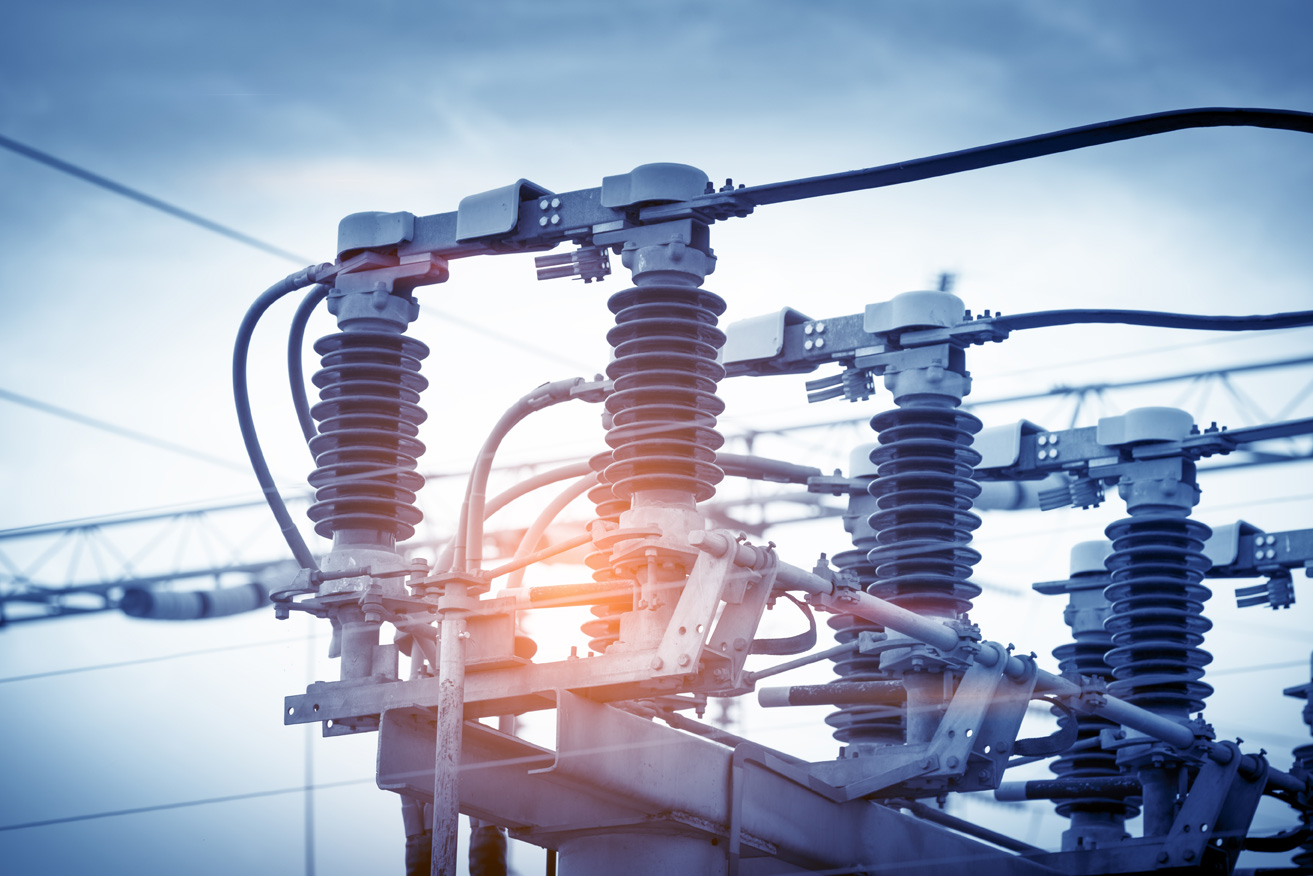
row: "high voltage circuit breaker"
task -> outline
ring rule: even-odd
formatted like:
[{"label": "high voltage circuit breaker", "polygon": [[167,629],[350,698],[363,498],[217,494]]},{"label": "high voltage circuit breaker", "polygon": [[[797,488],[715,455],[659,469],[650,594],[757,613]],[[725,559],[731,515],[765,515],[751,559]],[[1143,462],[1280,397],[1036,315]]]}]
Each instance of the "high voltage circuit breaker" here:
[{"label": "high voltage circuit breaker", "polygon": [[[1313,114],[1279,110],[1203,109],[1141,116],[872,169],[752,187],[716,186],[696,167],[656,163],[602,179],[600,187],[558,194],[526,181],[467,197],[449,214],[355,213],[340,222],[336,261],[297,272],[264,292],[241,325],[234,361],[234,385],[247,449],[301,571],[292,587],[272,595],[280,617],[299,610],[330,620],[341,677],[286,698],[286,723],[322,722],[326,736],[378,732],[378,785],[406,797],[413,834],[432,829],[431,873],[455,874],[458,813],[548,849],[549,869],[568,874],[926,873],[961,868],[993,874],[1231,873],[1243,849],[1298,851],[1296,865],[1313,868],[1313,744],[1294,750],[1295,768],[1284,773],[1204,720],[1208,578],[1263,578],[1240,592],[1244,603],[1290,604],[1293,571],[1313,567],[1313,530],[1267,533],[1246,524],[1211,529],[1191,516],[1199,497],[1195,463],[1262,440],[1313,433],[1309,419],[1232,430],[1200,429],[1183,410],[1142,407],[1083,428],[1049,432],[1028,422],[989,431],[960,407],[971,389],[970,348],[1049,326],[1098,323],[1252,332],[1313,324],[1313,311],[1240,317],[1093,309],[976,316],[949,290],[907,293],[851,313],[810,317],[792,309],[719,328],[726,302],[702,285],[715,266],[711,226],[775,203],[885,186],[1184,128],[1249,125],[1313,133]],[[538,277],[604,278],[616,256],[634,284],[610,297],[612,358],[603,377],[544,384],[514,404],[493,428],[470,476],[456,534],[434,565],[406,559],[401,544],[415,532],[425,345],[405,334],[418,312],[417,287],[444,282],[457,258],[551,250],[564,243],[570,251],[537,257]],[[986,481],[1041,481],[1043,507],[1124,502],[1104,541],[1075,546],[1070,579],[1035,586],[1068,599],[1072,642],[1057,649],[1057,673],[1031,653],[993,642],[969,617],[976,597],[973,504]],[[310,314],[325,301],[341,330],[314,343],[322,361],[313,408],[295,363],[292,390],[315,463],[312,522],[333,547],[317,561],[277,496],[254,434],[246,392],[246,353],[255,323],[275,299],[312,286],[292,323],[293,364]],[[833,372],[807,384],[812,399],[870,400],[877,442],[857,448],[846,476],[795,463],[721,452],[719,380],[816,371]],[[830,559],[802,569],[781,560],[786,551],[713,526],[699,509],[726,476],[790,481],[848,502]],[[486,496],[495,449],[511,428],[538,409],[575,399],[603,406],[606,450],[585,463],[545,471],[495,497]],[[829,704],[839,757],[808,763],[686,716],[709,698],[755,694],[764,706]],[[570,481],[539,523],[585,492],[597,508],[587,532],[540,550],[537,523],[511,561],[484,568],[484,518],[538,488]],[[962,791],[1048,802],[1070,821],[1059,851],[1043,850],[942,812],[933,802]],[[568,606],[592,609],[578,636],[589,656],[539,662],[516,618]],[[817,652],[815,637],[759,638],[762,613],[780,598],[830,615],[835,643]],[[515,572],[568,550],[587,546],[591,582],[526,588]],[[556,748],[543,748],[477,719],[555,709]],[[1289,804],[1300,827],[1277,836],[1250,836],[1250,823],[1264,794]],[[762,687],[758,681],[815,661],[831,661],[836,678],[827,684]],[[1018,739],[1024,713],[1039,698],[1060,717],[1052,736]],[[1009,767],[1051,758],[1052,780],[1004,782]],[[804,654],[755,674],[744,668],[749,654]],[[406,678],[398,671],[399,649],[412,659]],[[1285,692],[1308,699],[1309,684]]]}]

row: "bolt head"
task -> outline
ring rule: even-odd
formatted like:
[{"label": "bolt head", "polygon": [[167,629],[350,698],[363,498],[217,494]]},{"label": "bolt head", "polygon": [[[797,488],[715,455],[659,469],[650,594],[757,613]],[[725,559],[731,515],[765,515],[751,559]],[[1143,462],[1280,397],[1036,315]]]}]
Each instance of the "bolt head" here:
[{"label": "bolt head", "polygon": [[687,654],[681,654],[678,658],[677,662],[680,667],[688,667],[691,663],[691,657]]},{"label": "bolt head", "polygon": [[658,656],[654,656],[650,662],[651,669],[658,670],[662,669],[664,662],[662,658]]}]

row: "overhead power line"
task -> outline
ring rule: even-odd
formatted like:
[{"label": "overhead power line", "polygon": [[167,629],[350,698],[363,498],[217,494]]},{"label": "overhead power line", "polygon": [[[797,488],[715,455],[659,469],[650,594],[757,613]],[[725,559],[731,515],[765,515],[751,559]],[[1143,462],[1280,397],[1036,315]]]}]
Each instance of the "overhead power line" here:
[{"label": "overhead power line", "polygon": [[[10,138],[0,136],[0,146],[13,152],[199,227],[300,265],[313,264],[315,260],[292,252],[139,191]],[[437,310],[426,308],[424,312],[442,320],[544,358],[590,373],[595,369],[564,356]]]},{"label": "overhead power line", "polygon": [[273,255],[302,265],[311,264],[313,260],[281,248],[114,181],[73,164],[9,138],[0,135],[0,146],[28,158],[184,221]]},{"label": "overhead power line", "polygon": [[0,678],[0,684],[33,680],[64,675],[168,661],[182,658],[293,643],[307,639],[314,640],[317,636],[312,635],[272,640],[237,644],[123,661],[111,662],[23,675]]},{"label": "overhead power line", "polygon": [[376,780],[372,777],[358,779],[346,780],[216,797],[195,800],[116,810],[6,825],[0,825],[0,832],[4,832],[121,816],[161,811],[289,794],[362,784],[373,784]]},{"label": "overhead power line", "polygon": [[244,473],[250,472],[248,465],[206,453],[147,434],[78,413],[74,411],[6,390],[0,388],[0,398],[17,404],[138,442]]}]

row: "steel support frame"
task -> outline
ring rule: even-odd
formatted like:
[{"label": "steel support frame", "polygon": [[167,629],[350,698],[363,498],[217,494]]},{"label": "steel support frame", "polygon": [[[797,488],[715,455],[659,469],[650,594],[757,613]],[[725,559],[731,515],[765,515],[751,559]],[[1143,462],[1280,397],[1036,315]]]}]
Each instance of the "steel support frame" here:
[{"label": "steel support frame", "polygon": [[[1003,876],[1059,872],[867,800],[836,802],[772,769],[797,764],[795,758],[754,745],[740,757],[729,747],[667,727],[567,691],[557,691],[557,751],[543,748],[472,721],[464,724],[460,783],[461,812],[507,827],[512,837],[551,849],[569,848],[573,841],[598,834],[623,835],[641,844],[648,837],[650,862],[634,862],[634,873],[658,872],[679,861],[660,858],[672,836],[713,848],[717,873],[729,873],[731,848],[737,852],[737,872],[743,876],[814,870],[831,873],[925,874],[969,866],[977,873]],[[421,709],[395,709],[384,713],[379,742],[378,783],[380,788],[424,800],[432,796],[432,712]],[[572,876],[602,876],[579,871]]]}]

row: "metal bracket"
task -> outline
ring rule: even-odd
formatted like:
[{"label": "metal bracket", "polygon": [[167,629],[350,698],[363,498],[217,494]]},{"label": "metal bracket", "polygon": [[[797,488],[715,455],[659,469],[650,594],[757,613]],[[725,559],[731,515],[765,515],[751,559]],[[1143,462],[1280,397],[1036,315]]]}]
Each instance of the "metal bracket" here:
[{"label": "metal bracket", "polygon": [[510,185],[463,198],[458,205],[455,238],[458,243],[507,235],[514,231],[518,222],[521,203],[552,195],[550,191],[523,178]]}]

